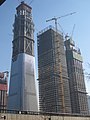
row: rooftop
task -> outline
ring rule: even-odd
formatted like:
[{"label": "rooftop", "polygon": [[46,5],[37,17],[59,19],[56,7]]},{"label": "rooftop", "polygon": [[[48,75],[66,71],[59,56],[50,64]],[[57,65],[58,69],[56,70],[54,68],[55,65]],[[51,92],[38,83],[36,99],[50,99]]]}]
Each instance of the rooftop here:
[{"label": "rooftop", "polygon": [[31,11],[32,8],[23,1],[22,1],[20,5],[15,9],[18,10],[19,10],[23,8],[29,10],[27,11]]},{"label": "rooftop", "polygon": [[[56,28],[51,25],[47,27],[37,33],[37,37],[38,36],[51,29],[55,31],[56,33]],[[57,29],[57,33],[61,34],[62,35],[64,34],[60,31],[58,30]]]}]

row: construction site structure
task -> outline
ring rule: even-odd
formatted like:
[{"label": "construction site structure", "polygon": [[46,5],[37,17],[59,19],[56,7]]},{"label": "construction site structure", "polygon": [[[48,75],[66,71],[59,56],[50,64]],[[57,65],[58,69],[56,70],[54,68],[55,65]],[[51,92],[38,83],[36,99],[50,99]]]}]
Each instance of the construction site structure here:
[{"label": "construction site structure", "polygon": [[9,90],[8,103],[8,107],[7,105],[8,110],[28,111],[38,111],[37,104],[37,99],[35,83],[35,64],[34,47],[34,25],[32,17],[32,8],[24,2],[22,1],[21,3],[16,9],[15,21],[13,27],[14,27],[13,32],[14,34],[12,43],[13,43],[12,61],[11,67],[10,84]]},{"label": "construction site structure", "polygon": [[57,29],[58,21],[57,23],[58,19],[62,19],[61,18],[69,16],[75,14],[77,12],[73,12],[71,13],[70,13],[63,15],[59,17],[54,17],[50,19],[46,20],[46,22],[53,21],[55,22],[55,27],[57,33],[58,27]]},{"label": "construction site structure", "polygon": [[55,28],[51,26],[50,26],[45,29],[41,31],[37,34],[38,46],[38,70],[39,74],[38,78],[39,82],[39,99],[40,111],[47,112],[65,113],[71,113],[70,97],[69,84],[67,72],[67,68],[65,55],[64,46],[64,41],[62,33]]},{"label": "construction site structure", "polygon": [[66,53],[66,57],[67,65],[68,73],[69,81],[70,91],[71,107],[72,113],[84,114],[88,114],[88,109],[87,96],[85,84],[84,77],[83,64],[82,66],[83,60],[81,54],[80,49],[75,46],[75,42],[73,41],[71,37],[68,36],[65,41]]},{"label": "construction site structure", "polygon": [[89,115],[90,113],[90,95],[87,96],[88,101],[88,105]]},{"label": "construction site structure", "polygon": [[8,84],[8,71],[4,71],[6,72],[0,72],[0,110],[7,109],[7,98]]}]

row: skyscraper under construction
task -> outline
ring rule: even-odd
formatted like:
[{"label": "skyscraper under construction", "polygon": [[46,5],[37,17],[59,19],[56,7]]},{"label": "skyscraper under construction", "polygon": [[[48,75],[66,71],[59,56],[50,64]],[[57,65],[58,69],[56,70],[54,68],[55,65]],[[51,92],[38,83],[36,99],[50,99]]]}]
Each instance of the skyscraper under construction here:
[{"label": "skyscraper under construction", "polygon": [[77,49],[74,42],[71,38],[69,38],[65,41],[66,51],[66,55],[67,63],[68,73],[70,88],[71,105],[71,107],[72,113],[87,114],[88,114],[88,107],[86,91],[84,79],[84,76],[82,62],[83,62],[80,50],[81,49]]},{"label": "skyscraper under construction", "polygon": [[67,68],[65,55],[64,46],[64,42],[62,34],[58,31],[57,31],[51,26],[47,28],[38,33],[37,37],[38,41],[38,63],[39,79],[38,77],[39,83],[39,99],[40,111],[47,112],[51,112],[66,113],[70,113],[71,111],[70,97],[69,88],[69,84],[67,72]]},{"label": "skyscraper under construction", "polygon": [[14,29],[13,31],[14,35],[12,43],[13,43],[12,61],[11,69],[10,84],[9,90],[8,103],[8,109],[11,110],[33,111],[37,111],[37,102],[36,98],[35,81],[35,65],[34,48],[34,26],[32,18],[32,8],[23,2],[21,2],[21,4],[16,8],[17,12],[15,16]]}]

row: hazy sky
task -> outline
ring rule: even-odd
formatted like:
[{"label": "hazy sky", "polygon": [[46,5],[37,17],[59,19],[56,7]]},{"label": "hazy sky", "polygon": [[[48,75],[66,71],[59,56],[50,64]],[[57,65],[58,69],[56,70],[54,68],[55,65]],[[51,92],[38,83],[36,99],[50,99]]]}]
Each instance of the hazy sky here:
[{"label": "hazy sky", "polygon": [[[33,0],[33,1],[31,4],[32,9],[33,19],[35,26],[35,48],[36,48],[36,40],[37,32],[38,32],[43,29],[50,25],[51,25],[55,26],[54,21],[51,21],[47,23],[46,20],[51,18],[54,17],[58,17],[69,13],[76,12],[76,14],[61,18],[62,19],[58,19],[58,22],[62,27],[65,34],[67,33],[70,35],[71,35],[73,28],[73,27],[75,23],[75,28],[73,34],[73,39],[78,47],[82,50],[81,51],[83,57],[84,65],[84,69],[89,72],[90,70],[89,66],[86,64],[90,63],[90,0]],[[14,18],[16,12],[16,8],[19,4],[21,0],[6,0],[6,2],[1,6],[0,7],[0,71],[4,71],[8,70],[10,72],[11,63],[12,49],[13,31],[12,33],[13,28]],[[90,95],[90,84],[89,80],[86,80],[87,91]],[[37,60],[37,49],[36,49],[35,50],[36,62]],[[29,4],[32,0],[25,0],[25,2]],[[62,30],[58,24],[58,28],[61,32]],[[37,65],[36,63],[36,67],[37,69]]]}]

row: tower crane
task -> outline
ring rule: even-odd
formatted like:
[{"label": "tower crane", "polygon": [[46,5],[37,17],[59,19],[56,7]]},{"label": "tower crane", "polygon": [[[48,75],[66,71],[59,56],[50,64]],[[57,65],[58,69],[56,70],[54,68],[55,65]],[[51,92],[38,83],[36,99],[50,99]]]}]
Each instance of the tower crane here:
[{"label": "tower crane", "polygon": [[75,27],[75,23],[73,26],[73,28],[71,34],[71,35],[70,37],[67,33],[65,36],[65,40],[67,40],[68,36],[71,40],[72,38]]},{"label": "tower crane", "polygon": [[[64,86],[63,79],[62,70],[63,66],[61,62],[60,63],[60,70],[59,68],[60,78],[61,89],[62,103],[63,113],[65,113],[65,101],[64,90]],[[46,20],[46,22],[53,21],[54,19],[55,23],[56,35],[55,36],[56,38],[55,38],[57,42],[56,43],[54,47],[56,48],[56,53],[59,53],[60,52],[58,48],[58,45],[60,47],[57,39],[57,24],[58,24],[57,20],[63,17],[64,17],[75,14],[77,12],[73,12],[59,17],[54,17],[50,19]],[[72,34],[73,34],[73,33],[72,32]],[[58,59],[59,59],[59,58],[58,57]],[[55,66],[56,66],[56,65],[55,64]]]},{"label": "tower crane", "polygon": [[77,12],[73,12],[65,15],[63,15],[59,17],[54,17],[50,19],[46,20],[46,22],[48,22],[54,20],[55,22],[55,27],[57,32],[57,20],[62,18],[63,17],[64,17],[75,14]]},{"label": "tower crane", "polygon": [[71,35],[71,39],[72,37],[74,32],[75,26],[75,25],[74,23]]}]

